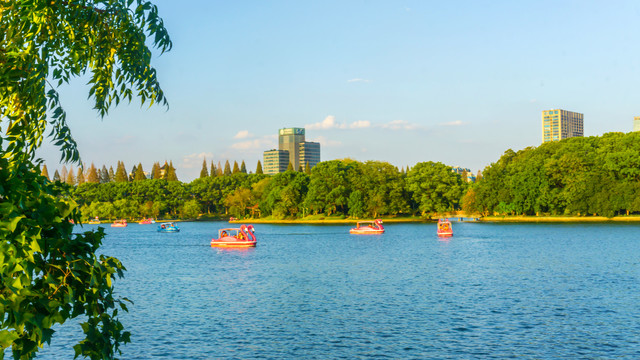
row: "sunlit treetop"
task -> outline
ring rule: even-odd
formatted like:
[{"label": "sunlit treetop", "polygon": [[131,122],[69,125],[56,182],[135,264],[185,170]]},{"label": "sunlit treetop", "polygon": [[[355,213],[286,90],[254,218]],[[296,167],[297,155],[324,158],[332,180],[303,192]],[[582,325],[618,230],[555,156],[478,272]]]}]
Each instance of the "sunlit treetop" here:
[{"label": "sunlit treetop", "polygon": [[0,0],[0,131],[6,138],[7,151],[14,153],[22,152],[33,158],[36,148],[41,145],[47,126],[54,144],[60,147],[63,161],[77,162],[79,158],[77,147],[66,122],[66,115],[56,88],[75,77],[86,74],[90,75],[88,96],[92,101],[97,112],[103,117],[108,113],[110,106],[124,100],[131,102],[134,97],[138,97],[142,103],[168,105],[158,81],[155,70],[150,64],[152,55],[148,44],[163,53],[171,48],[171,41],[155,6],[151,2],[142,0]]}]

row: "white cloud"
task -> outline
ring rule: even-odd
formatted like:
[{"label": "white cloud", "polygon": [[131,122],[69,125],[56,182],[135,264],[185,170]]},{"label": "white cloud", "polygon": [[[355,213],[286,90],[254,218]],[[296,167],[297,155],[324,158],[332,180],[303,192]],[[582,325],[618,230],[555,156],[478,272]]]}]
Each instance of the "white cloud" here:
[{"label": "white cloud", "polygon": [[359,82],[370,83],[371,81],[371,80],[359,78],[355,78],[347,80],[348,83]]},{"label": "white cloud", "polygon": [[380,125],[380,127],[387,129],[394,130],[414,130],[419,128],[420,126],[416,124],[413,124],[405,120],[394,120],[390,122],[385,124]]},{"label": "white cloud", "polygon": [[439,125],[444,126],[461,126],[465,124],[465,123],[459,120],[455,120],[457,121],[453,121],[439,124]]},{"label": "white cloud", "polygon": [[313,130],[316,129],[326,130],[331,129],[350,129],[367,128],[371,126],[371,123],[368,121],[362,120],[354,122],[350,124],[340,123],[335,120],[335,116],[329,115],[322,121],[317,123],[305,125],[305,128]]},{"label": "white cloud", "polygon": [[352,129],[363,128],[367,128],[371,126],[371,122],[365,120],[362,120],[354,122],[348,126]]},{"label": "white cloud", "polygon": [[247,138],[252,137],[248,130],[241,130],[232,138],[237,139],[243,139]]},{"label": "white cloud", "polygon": [[321,148],[324,147],[338,147],[342,145],[342,142],[334,140],[327,139],[327,138],[323,136],[319,136],[311,140],[308,141],[316,142],[320,143]]},{"label": "white cloud", "polygon": [[335,120],[335,116],[331,115],[329,115],[322,121],[318,123],[310,124],[306,125],[305,127],[309,129],[329,129],[338,127],[338,125]]},{"label": "white cloud", "polygon": [[202,161],[206,159],[213,160],[213,154],[209,152],[210,153],[201,152],[203,153],[194,153],[183,157],[182,163],[180,167],[187,169],[194,168],[202,166]]},{"label": "white cloud", "polygon": [[270,135],[268,136],[263,136],[262,138],[238,142],[231,145],[231,148],[235,150],[267,150],[273,148],[277,145],[277,141],[274,141],[274,136]]}]

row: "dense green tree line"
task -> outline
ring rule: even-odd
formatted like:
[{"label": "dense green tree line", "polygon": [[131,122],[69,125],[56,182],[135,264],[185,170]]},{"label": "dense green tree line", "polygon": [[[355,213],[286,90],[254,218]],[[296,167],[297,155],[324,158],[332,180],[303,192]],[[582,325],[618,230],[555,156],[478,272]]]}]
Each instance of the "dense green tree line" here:
[{"label": "dense green tree line", "polygon": [[[242,171],[233,172],[225,165],[227,175],[217,176],[203,176],[189,183],[159,179],[129,182],[85,183],[78,185],[73,191],[73,196],[82,208],[82,213],[86,218],[99,217],[104,219],[154,217],[159,218],[168,217],[195,218],[200,214],[262,217],[269,216],[276,218],[297,218],[318,214],[347,216],[355,218],[419,214],[426,215],[437,212],[454,211],[460,209],[460,199],[467,187],[459,175],[451,171],[451,167],[439,163],[429,162],[419,163],[407,172],[399,170],[389,163],[376,161],[359,162],[347,159],[321,162],[308,172],[290,171],[271,176],[260,173],[248,174]],[[203,163],[202,175],[208,173]]]},{"label": "dense green tree line", "polygon": [[487,167],[483,173],[483,179],[470,188],[463,199],[464,209],[470,212],[477,212],[485,214],[552,215],[588,215],[613,216],[640,212],[640,140],[640,133],[609,133],[599,137],[584,137],[572,138],[557,142],[545,143],[535,148],[527,148],[517,152],[509,150],[496,162]]},{"label": "dense green tree line", "polygon": [[496,162],[487,167],[475,183],[470,185],[443,163],[423,162],[406,171],[385,162],[374,161],[360,162],[347,159],[321,162],[310,171],[290,171],[272,176],[265,175],[260,171],[250,175],[238,169],[234,172],[228,162],[209,172],[205,162],[200,178],[188,183],[163,179],[135,182],[84,183],[75,187],[74,196],[82,207],[84,216],[106,218],[171,217],[194,218],[199,214],[283,218],[298,218],[310,215],[334,215],[356,218],[404,215],[428,216],[462,209],[469,213],[517,215],[597,215],[610,216],[640,212],[640,134],[609,133],[599,137],[575,138],[540,145],[516,152],[509,150]]}]

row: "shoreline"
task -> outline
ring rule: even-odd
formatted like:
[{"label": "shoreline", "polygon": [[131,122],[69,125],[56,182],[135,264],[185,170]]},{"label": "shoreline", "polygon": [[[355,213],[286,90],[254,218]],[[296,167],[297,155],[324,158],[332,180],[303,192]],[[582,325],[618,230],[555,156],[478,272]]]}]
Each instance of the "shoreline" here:
[{"label": "shoreline", "polygon": [[[287,220],[265,219],[242,219],[238,220],[228,221],[233,224],[248,223],[273,224],[315,224],[319,225],[328,224],[353,224],[362,221],[369,221],[375,219],[299,219]],[[436,220],[416,218],[391,218],[387,219],[383,218],[379,218],[384,223],[418,223],[435,222]]]},{"label": "shoreline", "polygon": [[[609,223],[613,222],[620,223],[640,223],[640,216],[618,216],[610,218],[602,216],[494,216],[476,217],[453,215],[455,216],[444,216],[454,222],[497,223]],[[348,224],[352,224],[361,221],[366,221],[369,219],[291,219],[287,220],[265,219],[246,219],[242,220],[234,220],[228,222],[233,224],[246,223],[275,224],[309,224],[313,225]],[[437,222],[437,218],[379,218],[385,223],[432,223]]]},{"label": "shoreline", "polygon": [[610,218],[603,216],[485,216],[487,217],[482,217],[477,221],[482,222],[500,222],[523,223],[596,223],[619,222],[640,222],[640,216],[618,216]]}]

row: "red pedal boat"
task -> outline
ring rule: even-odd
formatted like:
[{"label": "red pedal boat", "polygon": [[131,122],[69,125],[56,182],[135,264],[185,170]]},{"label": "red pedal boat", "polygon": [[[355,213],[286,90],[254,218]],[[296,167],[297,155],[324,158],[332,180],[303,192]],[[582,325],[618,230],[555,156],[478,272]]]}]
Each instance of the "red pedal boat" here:
[{"label": "red pedal boat", "polygon": [[238,248],[251,247],[255,247],[257,242],[256,238],[254,234],[254,229],[253,225],[243,225],[239,228],[228,228],[220,229],[218,239],[211,239],[211,247],[233,247]]},{"label": "red pedal boat", "polygon": [[351,234],[381,234],[385,231],[381,221],[382,220],[378,219],[373,221],[363,221],[357,222],[356,228],[349,229]]},{"label": "red pedal boat", "polygon": [[111,225],[111,227],[127,227],[127,221],[124,219],[120,220],[115,220]]},{"label": "red pedal boat", "polygon": [[452,226],[449,220],[447,219],[440,219],[438,220],[437,229],[437,233],[439,237],[451,237],[453,234]]}]

